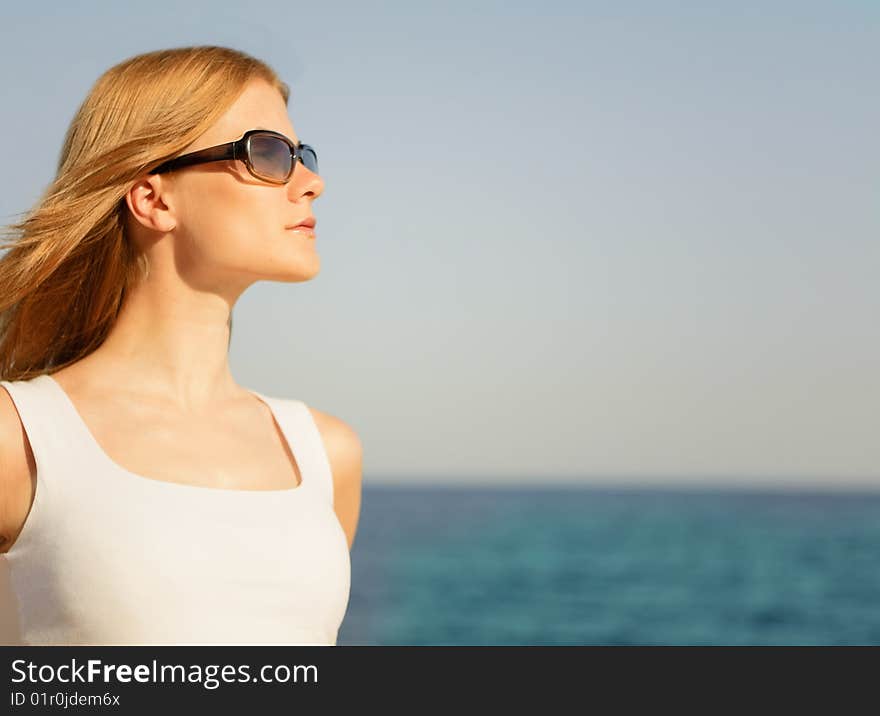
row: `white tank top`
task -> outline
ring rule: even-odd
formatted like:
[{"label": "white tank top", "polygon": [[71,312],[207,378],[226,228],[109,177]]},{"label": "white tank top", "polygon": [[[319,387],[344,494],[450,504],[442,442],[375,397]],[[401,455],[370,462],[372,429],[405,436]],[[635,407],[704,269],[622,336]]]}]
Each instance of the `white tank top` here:
[{"label": "white tank top", "polygon": [[0,556],[0,628],[4,644],[43,645],[281,645],[333,645],[349,602],[350,560],[347,540],[333,508],[332,472],[318,429],[305,403],[300,400],[268,397],[249,390],[269,406],[300,468],[301,482],[297,488],[278,490],[241,490],[193,486],[150,479],[124,469],[103,451],[60,384],[46,374],[24,381],[0,381],[14,401],[34,454],[37,472],[35,499],[20,535],[6,554]]}]

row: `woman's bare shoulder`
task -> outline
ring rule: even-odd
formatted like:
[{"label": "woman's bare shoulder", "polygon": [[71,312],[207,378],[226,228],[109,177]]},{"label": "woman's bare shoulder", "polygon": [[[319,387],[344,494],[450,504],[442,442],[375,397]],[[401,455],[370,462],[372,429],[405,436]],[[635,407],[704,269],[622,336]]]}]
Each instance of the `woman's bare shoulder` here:
[{"label": "woman's bare shoulder", "polygon": [[362,450],[362,445],[359,435],[353,427],[338,417],[319,410],[309,405],[307,406],[318,429],[325,447],[331,460],[340,455],[343,459]]},{"label": "woman's bare shoulder", "polygon": [[0,386],[0,553],[6,553],[19,535],[29,512],[35,488],[36,468],[32,450],[20,420],[15,404],[5,387]]},{"label": "woman's bare shoulder", "polygon": [[363,444],[356,430],[346,422],[335,416],[308,406],[318,428],[330,463],[334,486],[334,508],[347,539],[350,550],[355,539],[359,518],[362,494]]}]

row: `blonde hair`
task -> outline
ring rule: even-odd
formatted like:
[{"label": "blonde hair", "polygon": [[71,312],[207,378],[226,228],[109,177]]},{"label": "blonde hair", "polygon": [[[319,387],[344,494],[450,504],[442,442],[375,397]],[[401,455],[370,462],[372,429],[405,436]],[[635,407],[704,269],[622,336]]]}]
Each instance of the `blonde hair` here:
[{"label": "blonde hair", "polygon": [[126,293],[140,281],[147,268],[144,255],[137,252],[125,231],[126,194],[134,182],[158,164],[178,154],[216,122],[253,79],[263,79],[278,89],[287,104],[290,89],[267,64],[238,50],[215,46],[193,46],[155,51],[131,57],[106,71],[95,83],[70,123],[62,147],[56,176],[23,221],[5,226],[4,233],[13,239],[0,245],[9,249],[0,259],[0,380],[25,380],[79,360],[101,345],[115,321]]}]

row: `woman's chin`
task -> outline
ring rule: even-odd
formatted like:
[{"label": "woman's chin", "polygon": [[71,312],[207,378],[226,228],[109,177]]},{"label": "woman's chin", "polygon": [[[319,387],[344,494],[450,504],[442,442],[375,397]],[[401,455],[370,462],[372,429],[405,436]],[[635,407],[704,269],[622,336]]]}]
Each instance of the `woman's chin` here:
[{"label": "woman's chin", "polygon": [[298,261],[295,266],[283,267],[276,266],[271,276],[267,276],[267,280],[272,280],[286,282],[301,282],[311,280],[319,274],[321,266],[319,257],[316,255],[313,259]]}]

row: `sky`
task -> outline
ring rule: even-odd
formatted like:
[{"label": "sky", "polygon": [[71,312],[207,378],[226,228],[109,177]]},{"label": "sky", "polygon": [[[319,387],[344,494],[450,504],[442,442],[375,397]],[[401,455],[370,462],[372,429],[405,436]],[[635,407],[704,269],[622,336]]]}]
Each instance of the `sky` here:
[{"label": "sky", "polygon": [[289,113],[300,138],[317,149],[326,190],[314,205],[321,272],[306,284],[258,282],[235,305],[230,365],[238,383],[274,396],[297,398],[352,425],[364,445],[364,485],[732,484],[773,487],[880,488],[880,245],[878,235],[880,4],[873,2],[641,2],[259,3],[154,0],[141,6],[111,2],[4,3],[0,9],[0,121],[7,170],[0,174],[0,222],[9,223],[29,208],[52,179],[67,124],[97,78],[111,66],[141,52],[193,44],[229,45],[267,61],[292,88]]}]

